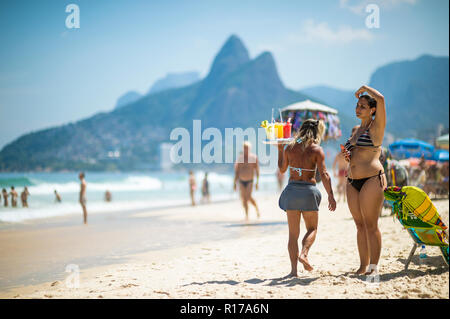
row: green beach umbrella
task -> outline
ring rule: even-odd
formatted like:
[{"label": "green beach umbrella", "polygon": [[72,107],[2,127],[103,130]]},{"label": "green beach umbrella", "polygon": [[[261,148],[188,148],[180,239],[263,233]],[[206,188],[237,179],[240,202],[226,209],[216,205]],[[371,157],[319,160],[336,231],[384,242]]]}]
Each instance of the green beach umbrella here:
[{"label": "green beach umbrella", "polygon": [[436,139],[436,145],[439,147],[448,149],[449,147],[449,134],[448,134],[441,136]]}]

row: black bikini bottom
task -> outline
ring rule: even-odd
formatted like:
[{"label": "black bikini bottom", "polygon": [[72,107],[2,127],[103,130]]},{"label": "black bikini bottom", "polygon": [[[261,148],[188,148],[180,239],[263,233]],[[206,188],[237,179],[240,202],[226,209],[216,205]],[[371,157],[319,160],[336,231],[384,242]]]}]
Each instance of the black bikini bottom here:
[{"label": "black bikini bottom", "polygon": [[246,186],[254,181],[253,180],[243,181],[245,180],[239,180],[240,184],[244,187],[248,187]]},{"label": "black bikini bottom", "polygon": [[368,179],[378,176],[380,181],[380,186],[383,187],[381,176],[385,173],[380,170],[378,174],[370,177],[359,179],[354,179],[348,178],[349,183],[359,192],[360,192],[363,186]]}]

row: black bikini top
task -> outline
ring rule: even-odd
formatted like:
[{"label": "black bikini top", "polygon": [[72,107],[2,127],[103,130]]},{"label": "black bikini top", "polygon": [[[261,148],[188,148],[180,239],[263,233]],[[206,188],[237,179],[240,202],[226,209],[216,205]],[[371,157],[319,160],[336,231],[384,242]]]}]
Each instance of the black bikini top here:
[{"label": "black bikini top", "polygon": [[355,145],[352,145],[350,142],[350,138],[349,138],[344,146],[348,151],[350,151],[356,146],[372,147],[376,148],[381,146],[382,145],[375,146],[369,134],[369,129],[372,123],[372,121],[369,126],[358,138]]}]

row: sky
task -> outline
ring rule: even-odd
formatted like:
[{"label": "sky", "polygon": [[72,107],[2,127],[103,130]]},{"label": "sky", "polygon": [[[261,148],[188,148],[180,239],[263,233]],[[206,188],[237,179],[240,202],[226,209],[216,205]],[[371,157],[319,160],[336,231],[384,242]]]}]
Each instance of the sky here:
[{"label": "sky", "polygon": [[[297,90],[316,85],[325,85],[352,91],[369,82],[371,74],[379,67],[395,61],[415,59],[424,54],[439,56],[449,56],[449,0],[261,0],[72,0],[42,0],[38,1],[2,0],[0,5],[0,149],[25,133],[77,121],[95,114],[112,110],[121,95],[131,90],[145,94],[155,81],[173,72],[198,71],[202,77],[207,75],[213,59],[229,36],[235,34],[241,39],[253,58],[265,51],[270,51],[274,56],[280,77],[286,87]],[[68,29],[65,20],[72,13],[65,10],[68,4],[77,4],[80,15],[80,27]],[[369,4],[376,4],[379,13],[378,28],[369,28],[365,20],[375,11],[365,12]]]}]

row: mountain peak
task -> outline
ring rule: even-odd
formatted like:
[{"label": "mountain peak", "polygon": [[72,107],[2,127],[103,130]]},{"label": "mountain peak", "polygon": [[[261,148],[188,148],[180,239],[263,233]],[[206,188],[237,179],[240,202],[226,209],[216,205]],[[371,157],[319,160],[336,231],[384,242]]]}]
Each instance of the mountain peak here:
[{"label": "mountain peak", "polygon": [[222,78],[238,69],[242,65],[246,63],[250,60],[249,54],[247,49],[239,37],[235,35],[231,35],[227,40],[218,53],[215,58],[213,62],[209,73],[207,78],[216,80]]}]

